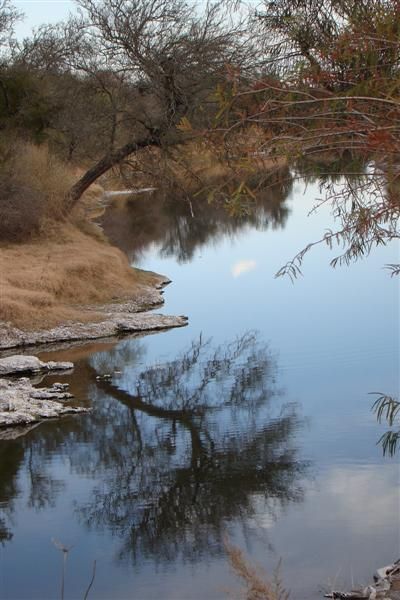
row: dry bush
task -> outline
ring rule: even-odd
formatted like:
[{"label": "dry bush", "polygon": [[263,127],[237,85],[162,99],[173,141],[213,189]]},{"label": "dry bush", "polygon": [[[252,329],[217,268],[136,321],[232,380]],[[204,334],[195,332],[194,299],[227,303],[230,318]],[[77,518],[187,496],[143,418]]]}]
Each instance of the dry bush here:
[{"label": "dry bush", "polygon": [[51,223],[62,220],[62,209],[64,196],[74,181],[74,175],[70,169],[51,154],[46,146],[39,146],[26,142],[16,142],[10,150],[8,159],[2,166],[1,172],[0,199],[0,241],[12,241],[19,242],[46,232]]},{"label": "dry bush", "polygon": [[6,178],[0,182],[0,241],[11,242],[19,242],[39,232],[43,207],[42,197],[34,191],[27,188],[21,184]]},{"label": "dry bush", "polygon": [[63,204],[65,195],[76,179],[72,170],[51,153],[45,145],[37,146],[29,143],[25,143],[19,146],[19,151],[17,159],[14,164],[14,177],[28,188],[33,190],[42,196],[43,200],[43,220],[49,219],[51,220],[61,218],[63,208]]},{"label": "dry bush", "polygon": [[237,547],[226,541],[225,542],[225,547],[228,557],[230,565],[237,577],[241,580],[244,585],[244,589],[240,592],[240,598],[244,600],[287,600],[290,594],[283,588],[279,574],[279,566],[271,580],[268,580],[259,570],[249,563],[244,556],[243,552]]}]

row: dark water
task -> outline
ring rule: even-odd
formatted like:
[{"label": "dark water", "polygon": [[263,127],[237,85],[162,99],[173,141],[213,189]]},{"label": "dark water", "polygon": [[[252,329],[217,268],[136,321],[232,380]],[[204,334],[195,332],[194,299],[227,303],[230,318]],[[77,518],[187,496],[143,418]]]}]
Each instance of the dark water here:
[{"label": "dark water", "polygon": [[[60,598],[62,554],[56,545],[71,547],[66,564],[65,599],[83,598],[96,560],[96,576],[88,598],[119,599],[221,599],[238,586],[228,567],[223,543],[224,537],[243,548],[254,561],[271,572],[282,557],[281,575],[295,600],[320,598],[320,589],[368,581],[375,568],[398,558],[400,551],[399,465],[397,459],[384,457],[375,443],[385,428],[378,426],[370,409],[373,399],[369,392],[399,393],[399,285],[381,266],[398,261],[398,247],[379,248],[369,259],[336,271],[327,266],[332,255],[327,248],[316,248],[304,263],[305,276],[294,284],[272,276],[304,244],[319,237],[332,222],[325,207],[311,217],[306,216],[319,192],[318,187],[287,184],[269,188],[251,216],[229,219],[225,210],[195,201],[163,202],[153,197],[137,197],[127,206],[109,210],[103,224],[108,233],[138,265],[168,275],[174,282],[165,292],[165,313],[189,315],[189,327],[165,333],[80,346],[41,354],[45,358],[74,360],[76,367],[73,375],[46,379],[69,381],[78,401],[93,407],[93,413],[42,424],[21,438],[0,442],[0,567],[0,598]],[[97,374],[112,373],[112,381],[96,380]]]}]

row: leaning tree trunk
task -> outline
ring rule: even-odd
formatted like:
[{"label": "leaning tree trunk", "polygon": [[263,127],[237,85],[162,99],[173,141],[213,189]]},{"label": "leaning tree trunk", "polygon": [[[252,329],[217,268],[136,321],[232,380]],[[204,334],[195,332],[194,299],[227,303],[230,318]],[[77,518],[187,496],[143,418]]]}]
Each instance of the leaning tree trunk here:
[{"label": "leaning tree trunk", "polygon": [[159,146],[160,142],[159,138],[149,133],[149,134],[130,142],[118,149],[106,155],[87,171],[70,189],[65,197],[64,210],[66,214],[70,213],[85,191],[102,175],[133,153],[141,149],[151,146]]}]

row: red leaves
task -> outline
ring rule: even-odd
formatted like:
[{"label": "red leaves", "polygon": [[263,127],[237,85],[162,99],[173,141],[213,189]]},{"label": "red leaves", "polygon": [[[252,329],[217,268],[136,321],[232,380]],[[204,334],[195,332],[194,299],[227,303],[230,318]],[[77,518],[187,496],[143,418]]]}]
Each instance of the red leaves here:
[{"label": "red leaves", "polygon": [[386,129],[382,128],[383,129],[375,129],[368,132],[367,139],[367,145],[370,150],[382,152],[391,152],[395,151],[398,146],[398,143],[395,138],[392,132]]}]

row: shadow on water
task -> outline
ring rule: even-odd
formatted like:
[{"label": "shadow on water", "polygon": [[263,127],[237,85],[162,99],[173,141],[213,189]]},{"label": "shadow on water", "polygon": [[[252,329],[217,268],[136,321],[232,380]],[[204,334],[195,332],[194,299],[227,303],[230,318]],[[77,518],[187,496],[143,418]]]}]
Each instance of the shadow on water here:
[{"label": "shadow on water", "polygon": [[128,199],[113,203],[104,214],[101,225],[112,243],[118,246],[127,254],[131,261],[137,261],[146,248],[152,243],[160,247],[159,254],[165,257],[174,257],[179,263],[188,262],[193,258],[194,252],[224,236],[234,237],[246,227],[262,231],[272,228],[284,227],[289,215],[289,208],[284,204],[292,189],[293,182],[289,169],[281,169],[257,182],[258,188],[254,198],[243,203],[241,213],[234,215],[230,214],[225,203],[219,199],[209,203],[205,194],[196,194],[189,197],[183,194],[181,190],[174,190],[164,193],[160,190],[154,194],[135,195]]},{"label": "shadow on water", "polygon": [[[160,562],[175,560],[195,561],[204,556],[223,553],[223,536],[233,522],[242,524],[244,531],[254,517],[256,503],[271,518],[289,503],[302,501],[301,479],[307,469],[307,464],[299,460],[293,437],[303,423],[295,405],[284,405],[275,379],[276,362],[268,347],[261,344],[256,333],[247,333],[233,341],[217,347],[200,336],[187,349],[172,360],[146,367],[141,363],[147,349],[142,339],[123,341],[110,350],[78,361],[70,388],[86,382],[86,394],[96,408],[92,414],[44,424],[24,437],[5,443],[3,448],[9,459],[0,466],[0,498],[8,498],[9,512],[3,525],[3,541],[7,540],[12,526],[13,500],[21,493],[16,480],[24,471],[27,491],[23,501],[38,512],[55,505],[68,482],[68,473],[60,480],[45,469],[54,457],[68,457],[70,473],[89,480],[86,498],[74,501],[74,516],[85,529],[104,532],[120,540],[117,558],[136,562],[145,557]],[[113,373],[111,380],[101,376],[104,372]]]},{"label": "shadow on water", "polygon": [[160,256],[165,258],[172,257],[179,263],[191,262],[196,251],[224,237],[234,238],[246,228],[263,231],[285,227],[291,211],[286,203],[297,179],[310,184],[317,182],[322,190],[329,190],[335,183],[342,186],[345,181],[352,186],[365,184],[366,162],[359,157],[344,152],[344,156],[318,155],[312,160],[298,160],[290,167],[283,167],[270,172],[247,173],[247,181],[254,194],[254,198],[244,198],[241,202],[239,212],[232,214],[225,199],[216,197],[210,202],[205,191],[187,194],[180,188],[162,189],[150,194],[137,194],[115,200],[107,209],[101,220],[101,225],[109,239],[126,253],[132,262],[136,262],[150,245],[156,245]]},{"label": "shadow on water", "polygon": [[23,461],[24,455],[24,449],[18,444],[11,444],[3,442],[0,446],[0,526],[0,544],[4,544],[12,539],[13,535],[10,528],[12,523],[12,516],[15,509],[14,504],[19,492],[17,485],[17,480],[18,472]]}]

